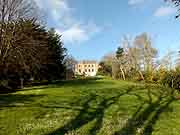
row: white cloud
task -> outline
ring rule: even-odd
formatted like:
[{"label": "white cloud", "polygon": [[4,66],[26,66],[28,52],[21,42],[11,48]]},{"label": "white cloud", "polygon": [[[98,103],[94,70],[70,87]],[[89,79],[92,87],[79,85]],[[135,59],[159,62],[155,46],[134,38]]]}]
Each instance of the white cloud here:
[{"label": "white cloud", "polygon": [[129,0],[128,3],[130,5],[136,5],[144,2],[146,0]]},{"label": "white cloud", "polygon": [[58,23],[60,23],[61,20],[61,23],[64,23],[64,18],[71,18],[71,16],[70,16],[72,8],[69,7],[68,3],[64,0],[35,0],[38,6],[44,11],[46,15]]},{"label": "white cloud", "polygon": [[167,6],[162,7],[158,8],[154,14],[154,16],[159,17],[167,16],[172,14],[176,12],[175,8]]},{"label": "white cloud", "polygon": [[[76,24],[66,30],[65,30],[62,32],[61,32],[63,39],[65,42],[74,43],[74,42],[77,43],[84,41],[89,40],[90,37],[94,34],[100,31],[100,28],[96,26],[96,25],[92,23],[88,23],[87,25],[80,24]],[[61,30],[57,30],[57,32],[59,31]]]},{"label": "white cloud", "polygon": [[72,27],[68,29],[63,32],[62,31],[63,40],[66,42],[70,42],[70,43],[83,41],[88,40],[88,34],[85,30],[80,27],[82,26],[76,25],[74,26],[72,26]]},{"label": "white cloud", "polygon": [[49,21],[53,22],[56,25],[55,28],[56,29],[58,33],[62,34],[63,41],[67,43],[77,43],[88,40],[93,34],[98,32],[99,30],[99,28],[93,23],[89,23],[89,21],[85,22],[87,23],[78,20],[74,17],[72,17],[72,13],[74,10],[74,9],[70,7],[66,0],[35,0],[40,8],[45,11],[48,16],[48,18],[53,19]]}]

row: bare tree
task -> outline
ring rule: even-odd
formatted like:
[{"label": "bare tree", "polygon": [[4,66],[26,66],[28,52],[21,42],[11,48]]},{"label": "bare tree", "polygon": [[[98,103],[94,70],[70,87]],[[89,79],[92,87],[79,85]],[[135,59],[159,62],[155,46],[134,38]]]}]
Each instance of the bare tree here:
[{"label": "bare tree", "polygon": [[64,63],[65,65],[67,70],[70,70],[75,71],[75,65],[77,64],[77,60],[75,60],[75,58],[73,56],[69,55],[68,54],[65,58]]},{"label": "bare tree", "polygon": [[135,46],[136,39],[137,37],[133,40],[129,39],[126,35],[123,39],[122,45],[124,50],[124,60],[127,62],[123,62],[126,64],[123,64],[125,71],[126,74],[132,74],[130,75],[131,77],[133,73],[133,76],[137,71],[140,76],[143,81],[144,79],[144,78],[141,68],[140,52],[140,50],[136,47]]},{"label": "bare tree", "polygon": [[37,7],[35,2],[32,0],[0,0],[0,21],[1,23],[9,21],[11,21],[19,19],[29,19],[36,18],[37,20],[38,16],[38,7]]},{"label": "bare tree", "polygon": [[174,62],[173,61],[175,52],[170,50],[168,50],[168,51],[162,58],[160,63],[161,65],[161,67],[163,67],[168,70],[172,70],[173,68],[173,64]]},{"label": "bare tree", "polygon": [[[0,0],[0,62],[3,62],[5,58],[9,55],[9,51],[11,48],[12,42],[15,40],[13,40],[15,37],[14,33],[16,30],[17,29],[22,29],[21,26],[18,26],[17,28],[17,21],[24,20],[32,20],[30,19],[37,20],[41,18],[38,15],[38,8],[33,0]],[[9,28],[13,28],[11,30],[11,32],[7,33],[7,30],[9,30]],[[14,25],[14,27],[9,27],[13,25]],[[13,52],[10,54],[13,55]],[[10,40],[11,38],[11,42]],[[17,48],[13,48],[15,49]],[[14,51],[16,50],[12,50]]]},{"label": "bare tree", "polygon": [[179,50],[177,55],[176,62],[176,67],[180,67],[180,52]]},{"label": "bare tree", "polygon": [[125,60],[124,48],[118,47],[117,51],[116,52],[116,56],[118,64],[118,66],[120,70],[123,80],[126,80],[125,71],[124,73],[125,68],[124,68],[126,64],[127,60]]},{"label": "bare tree", "polygon": [[48,53],[47,44],[47,40],[48,36],[46,30],[32,21],[26,21],[22,20],[20,21],[16,21],[4,23],[4,25],[5,29],[3,30],[1,43],[0,56],[0,69],[2,74],[6,74],[8,69],[12,69],[15,71],[20,75],[22,71],[29,72],[34,67],[38,68],[39,65],[47,62],[46,54]]},{"label": "bare tree", "polygon": [[[119,62],[121,66],[120,70],[121,70],[123,78],[125,79],[125,76],[129,76],[128,73],[134,74],[137,72],[140,76],[143,81],[144,79],[143,71],[148,73],[152,73],[154,69],[154,64],[155,58],[157,54],[157,50],[156,49],[152,47],[152,43],[151,39],[146,33],[142,33],[141,35],[136,36],[134,40],[130,40],[126,35],[123,39],[122,44],[121,42],[123,48],[120,48],[119,51],[120,52]],[[123,50],[123,54],[122,52],[121,50]]]},{"label": "bare tree", "polygon": [[145,70],[143,71],[148,71],[152,70],[153,66],[152,68],[153,64],[153,60],[156,58],[157,54],[157,50],[156,49],[152,47],[152,41],[150,37],[145,33],[142,34],[136,37],[134,42],[134,46],[137,50],[139,57],[139,61],[138,59],[140,66]]},{"label": "bare tree", "polygon": [[98,70],[99,73],[103,75],[108,75],[109,76],[113,75],[112,71],[113,65],[113,63],[115,59],[115,53],[114,52],[110,52],[106,54],[105,54],[101,60],[99,64],[100,66],[100,68]]},{"label": "bare tree", "polygon": [[0,0],[0,51],[2,51],[2,42],[3,32],[5,29],[6,28],[4,23],[8,22],[15,21],[22,19],[38,19],[38,8],[33,0]]},{"label": "bare tree", "polygon": [[114,52],[110,52],[106,54],[105,54],[102,59],[101,61],[102,61],[110,65],[112,65],[112,63],[116,57],[116,54]]}]

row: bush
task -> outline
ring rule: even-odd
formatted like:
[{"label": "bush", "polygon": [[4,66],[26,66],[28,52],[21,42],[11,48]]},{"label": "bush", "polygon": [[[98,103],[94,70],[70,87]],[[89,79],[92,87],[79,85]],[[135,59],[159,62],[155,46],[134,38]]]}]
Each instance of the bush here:
[{"label": "bush", "polygon": [[166,72],[166,73],[162,79],[161,81],[163,85],[166,85],[172,88],[174,88],[178,90],[180,90],[180,71],[178,70],[172,70],[168,72]]},{"label": "bush", "polygon": [[0,94],[9,93],[10,92],[14,92],[14,91],[9,85],[9,81],[7,80],[0,80]]},{"label": "bush", "polygon": [[107,76],[111,76],[112,74],[112,66],[109,64],[105,62],[101,62],[99,63],[100,69],[99,67],[97,75]]}]

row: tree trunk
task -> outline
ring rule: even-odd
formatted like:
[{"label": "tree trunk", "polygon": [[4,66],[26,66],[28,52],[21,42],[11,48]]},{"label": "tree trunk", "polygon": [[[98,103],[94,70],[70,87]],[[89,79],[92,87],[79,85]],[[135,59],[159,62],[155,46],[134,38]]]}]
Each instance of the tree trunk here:
[{"label": "tree trunk", "polygon": [[123,70],[121,66],[120,68],[123,78],[123,80],[126,80],[124,71]]},{"label": "tree trunk", "polygon": [[24,87],[24,79],[22,78],[20,78],[20,86],[22,90]]},{"label": "tree trunk", "polygon": [[138,71],[140,75],[142,80],[144,80],[144,77],[141,71]]}]

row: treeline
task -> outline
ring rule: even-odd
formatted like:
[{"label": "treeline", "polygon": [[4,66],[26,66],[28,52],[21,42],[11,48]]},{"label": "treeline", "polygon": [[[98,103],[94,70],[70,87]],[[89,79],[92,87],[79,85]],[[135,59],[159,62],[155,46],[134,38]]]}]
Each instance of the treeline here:
[{"label": "treeline", "polygon": [[3,91],[5,89],[12,89],[22,87],[23,85],[33,81],[52,80],[57,80],[62,79],[65,75],[65,66],[64,61],[66,54],[66,47],[65,49],[61,40],[61,35],[57,34],[54,29],[48,29],[42,24],[42,20],[36,12],[40,11],[37,7],[33,1],[19,0],[0,0],[0,91]]},{"label": "treeline", "polygon": [[111,53],[104,56],[100,63],[100,65],[99,74],[104,75],[112,76],[115,79],[132,80],[149,82],[154,83],[160,83],[180,90],[180,51],[178,52],[174,51],[169,51],[164,57],[160,59],[158,56],[158,51],[153,45],[152,39],[150,37],[147,33],[143,33],[133,38],[135,39],[131,40],[125,36],[122,42],[120,47],[118,47],[115,53]]}]

